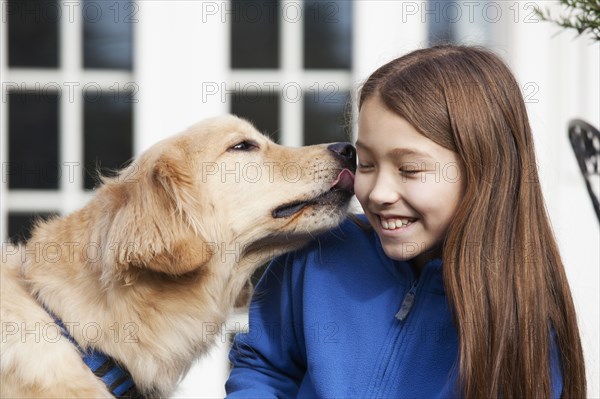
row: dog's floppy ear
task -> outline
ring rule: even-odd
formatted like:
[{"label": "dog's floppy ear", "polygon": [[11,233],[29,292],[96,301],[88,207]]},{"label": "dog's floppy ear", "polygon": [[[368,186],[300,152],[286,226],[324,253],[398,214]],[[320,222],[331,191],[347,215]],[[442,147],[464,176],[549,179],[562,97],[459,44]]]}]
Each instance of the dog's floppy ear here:
[{"label": "dog's floppy ear", "polygon": [[161,196],[166,194],[171,203],[180,215],[189,218],[188,222],[198,222],[190,213],[194,206],[194,180],[190,169],[190,165],[186,163],[185,156],[181,150],[161,154],[152,166],[151,177],[151,183],[157,190],[156,194]]},{"label": "dog's floppy ear", "polygon": [[137,164],[133,164],[121,174],[136,177],[109,182],[104,190],[112,199],[112,208],[106,240],[115,254],[114,259],[116,271],[127,283],[131,283],[144,268],[172,275],[181,275],[198,269],[212,257],[212,251],[202,234],[197,203],[194,201],[197,195],[191,170],[182,151],[169,146],[169,152],[164,152],[158,156],[142,158]]}]

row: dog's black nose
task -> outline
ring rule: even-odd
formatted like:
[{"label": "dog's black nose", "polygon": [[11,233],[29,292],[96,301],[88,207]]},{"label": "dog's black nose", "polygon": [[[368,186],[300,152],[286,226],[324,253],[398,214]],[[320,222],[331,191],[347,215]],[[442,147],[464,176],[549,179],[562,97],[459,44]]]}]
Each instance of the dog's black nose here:
[{"label": "dog's black nose", "polygon": [[334,153],[336,157],[344,162],[344,166],[354,171],[356,168],[356,150],[351,144],[347,143],[340,142],[329,145],[327,148]]}]

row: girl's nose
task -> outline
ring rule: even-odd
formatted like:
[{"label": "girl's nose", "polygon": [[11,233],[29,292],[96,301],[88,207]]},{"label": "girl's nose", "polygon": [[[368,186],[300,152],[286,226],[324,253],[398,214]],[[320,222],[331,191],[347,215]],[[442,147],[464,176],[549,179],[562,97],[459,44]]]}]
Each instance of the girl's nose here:
[{"label": "girl's nose", "polygon": [[374,203],[378,205],[385,205],[392,204],[396,202],[400,199],[400,194],[397,187],[394,185],[393,180],[381,172],[377,177],[374,185],[369,195],[369,200]]}]

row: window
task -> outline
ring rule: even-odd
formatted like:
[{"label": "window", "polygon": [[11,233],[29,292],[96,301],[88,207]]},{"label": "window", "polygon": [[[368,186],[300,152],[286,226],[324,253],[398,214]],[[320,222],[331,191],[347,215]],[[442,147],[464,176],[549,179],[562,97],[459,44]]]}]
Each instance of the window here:
[{"label": "window", "polygon": [[56,214],[45,212],[11,212],[8,216],[8,236],[10,241],[14,243],[21,243],[25,242],[31,238],[31,231],[35,222],[39,220],[47,220]]},{"label": "window", "polygon": [[115,93],[89,92],[84,94],[84,141],[84,163],[85,167],[84,188],[89,190],[95,188],[98,182],[98,173],[104,176],[113,175],[116,170],[122,169],[131,158],[133,153],[132,129],[133,129],[132,111],[133,93],[124,91]]},{"label": "window", "polygon": [[251,1],[233,0],[232,5],[231,32],[231,58],[232,78],[226,90],[233,93],[229,98],[231,112],[252,121],[260,131],[265,132],[282,144],[295,146],[336,141],[347,141],[351,139],[344,123],[351,118],[348,105],[350,97],[352,59],[352,1]]},{"label": "window", "polygon": [[476,44],[483,45],[490,43],[492,31],[491,22],[497,22],[497,18],[502,13],[497,2],[491,2],[487,0],[480,2],[463,2],[447,0],[429,0],[422,3],[422,14],[427,23],[428,41],[430,45],[453,43],[471,45]]},{"label": "window", "polygon": [[59,26],[61,10],[57,0],[10,0],[7,4],[8,26],[8,63],[9,67],[46,68],[57,68],[59,63]]},{"label": "window", "polygon": [[95,186],[98,169],[103,173],[119,168],[131,159],[133,152],[133,120],[136,86],[132,81],[133,53],[133,29],[137,4],[133,1],[114,0],[109,2],[100,1],[64,2],[53,0],[9,0],[6,5],[7,23],[3,25],[8,58],[3,73],[3,96],[8,122],[2,125],[2,132],[8,151],[3,153],[4,161],[2,165],[3,191],[2,238],[28,238],[31,221],[37,217],[68,213],[82,206],[89,196],[88,190]]},{"label": "window", "polygon": [[53,90],[44,92],[12,90],[8,93],[9,121],[9,167],[7,176],[9,189],[58,189],[59,175],[59,103],[58,92]]},{"label": "window", "polygon": [[85,10],[83,14],[83,64],[84,68],[132,70],[132,24],[135,20],[133,16],[136,9],[135,3],[131,1],[93,1],[85,0]]},{"label": "window", "polygon": [[281,5],[279,1],[264,1],[232,0],[231,4],[233,13],[233,20],[231,24],[231,66],[235,69],[277,69],[279,65],[279,55],[280,37],[279,33]]},{"label": "window", "polygon": [[350,93],[347,91],[326,91],[325,90],[312,93],[304,97],[303,111],[304,117],[303,123],[304,129],[304,145],[311,145],[325,142],[348,141],[352,140],[350,132],[351,128],[350,123]]},{"label": "window", "polygon": [[250,120],[264,134],[268,136],[277,143],[281,140],[279,127],[280,123],[280,94],[275,92],[269,93],[263,93],[259,90],[255,91],[242,91],[234,92],[231,101],[231,112],[243,118]]},{"label": "window", "polygon": [[304,58],[303,62],[306,69],[331,69],[350,70],[352,66],[352,2],[348,1],[305,0],[304,19]]}]

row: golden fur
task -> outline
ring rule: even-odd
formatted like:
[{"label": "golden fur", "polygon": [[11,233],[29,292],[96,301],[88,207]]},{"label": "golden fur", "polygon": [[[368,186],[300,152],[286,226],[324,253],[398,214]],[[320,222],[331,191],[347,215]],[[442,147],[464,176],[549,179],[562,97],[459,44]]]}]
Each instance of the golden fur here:
[{"label": "golden fur", "polygon": [[246,121],[229,116],[207,120],[153,146],[116,177],[107,179],[85,207],[65,217],[39,223],[25,247],[4,246],[2,250],[1,281],[1,313],[2,327],[0,389],[1,397],[104,398],[112,397],[106,387],[83,363],[77,350],[66,338],[58,336],[53,320],[40,304],[45,306],[61,318],[81,346],[99,349],[125,366],[142,392],[151,397],[168,397],[195,359],[207,351],[215,337],[204,333],[206,325],[222,325],[239,297],[247,298],[247,281],[256,268],[274,256],[299,247],[314,235],[337,225],[343,218],[350,194],[345,193],[321,202],[317,200],[290,215],[276,217],[275,210],[284,205],[310,200],[329,191],[344,165],[325,145],[297,148],[281,147],[260,134]]}]

